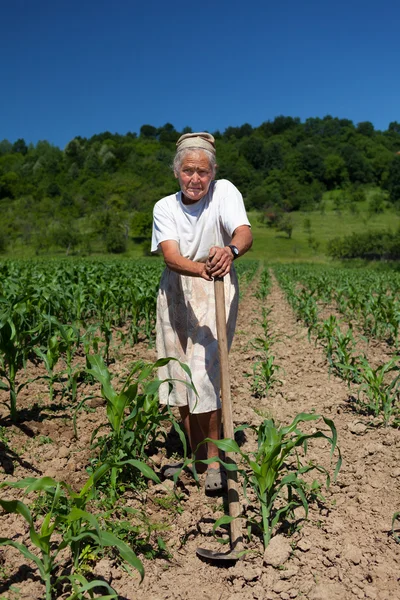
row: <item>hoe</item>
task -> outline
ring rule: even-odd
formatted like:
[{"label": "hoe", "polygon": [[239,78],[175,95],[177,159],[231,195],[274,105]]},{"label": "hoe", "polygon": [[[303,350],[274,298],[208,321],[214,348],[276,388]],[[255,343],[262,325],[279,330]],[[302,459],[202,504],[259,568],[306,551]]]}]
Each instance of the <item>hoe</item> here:
[{"label": "hoe", "polygon": [[[224,437],[234,439],[234,434],[230,388],[226,323],[225,297],[224,290],[224,282],[222,278],[215,278],[214,282],[217,334],[220,363],[222,416],[224,431]],[[233,519],[230,524],[230,550],[227,552],[217,552],[203,548],[198,548],[196,552],[198,556],[212,562],[235,562],[240,558],[243,549],[242,545],[243,541],[239,516],[240,514],[240,506],[238,490],[237,471],[227,470],[227,481],[229,514]],[[233,453],[226,453],[226,463],[234,464]]]}]

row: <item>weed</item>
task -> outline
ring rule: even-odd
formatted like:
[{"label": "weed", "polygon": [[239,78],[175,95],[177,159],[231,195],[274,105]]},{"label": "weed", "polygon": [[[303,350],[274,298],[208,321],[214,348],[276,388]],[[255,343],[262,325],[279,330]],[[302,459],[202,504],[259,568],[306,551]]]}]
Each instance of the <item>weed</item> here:
[{"label": "weed", "polygon": [[52,444],[53,442],[53,440],[48,436],[40,435],[39,438],[39,443],[42,445],[48,444]]},{"label": "weed", "polygon": [[7,447],[10,440],[9,440],[7,428],[3,426],[0,426],[0,442],[1,442]]},{"label": "weed", "polygon": [[[169,525],[152,521],[143,510],[139,510],[128,507],[124,507],[117,510],[116,515],[106,515],[104,519],[107,529],[111,531],[137,553],[143,554],[148,559],[158,558],[169,554],[161,534],[169,529]],[[131,521],[126,520],[129,516]]]},{"label": "weed", "polygon": [[172,514],[183,514],[183,509],[180,502],[184,495],[178,493],[172,493],[168,495],[165,495],[161,497],[153,497],[152,499],[153,503],[160,507],[166,511]]}]

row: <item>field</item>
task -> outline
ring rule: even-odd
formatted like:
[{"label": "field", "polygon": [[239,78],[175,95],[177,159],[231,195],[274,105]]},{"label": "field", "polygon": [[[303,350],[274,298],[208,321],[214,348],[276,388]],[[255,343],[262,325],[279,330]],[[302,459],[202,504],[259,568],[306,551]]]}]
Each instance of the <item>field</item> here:
[{"label": "field", "polygon": [[[150,367],[156,359],[153,341],[155,292],[161,268],[160,261],[60,261],[0,262],[0,496],[1,502],[0,599],[103,598],[173,600],[288,600],[295,597],[309,600],[400,599],[400,523],[396,517],[400,510],[400,379],[399,375],[400,279],[399,273],[301,265],[266,265],[257,261],[238,261],[241,295],[239,318],[230,358],[231,386],[240,484],[247,482],[240,495],[245,554],[235,565],[209,565],[196,557],[196,547],[221,548],[219,540],[228,541],[227,528],[222,521],[213,533],[213,524],[227,513],[226,498],[204,495],[204,476],[199,475],[199,486],[186,470],[176,483],[162,479],[162,467],[179,457],[185,459],[185,440],[173,414],[158,410],[156,372]],[[267,452],[273,431],[282,459],[278,468]],[[256,470],[262,464],[267,469],[269,494],[261,495],[262,484],[267,478]],[[291,424],[298,414],[297,428],[278,430]]]},{"label": "field", "polygon": [[[400,225],[400,213],[396,207],[385,201],[381,208],[382,212],[375,213],[370,210],[371,200],[376,196],[385,197],[379,188],[370,187],[365,189],[366,200],[351,204],[348,199],[343,201],[345,192],[337,190],[324,193],[319,207],[306,211],[294,211],[290,213],[293,229],[290,240],[287,234],[261,222],[262,212],[250,211],[248,215],[252,225],[254,244],[248,257],[259,260],[287,262],[308,261],[321,263],[329,260],[326,253],[327,243],[335,237],[361,233],[383,231],[396,231]],[[10,245],[2,256],[23,259],[36,258],[34,247],[23,241],[18,239]],[[132,239],[128,239],[127,250],[123,257],[138,259],[143,256],[143,241],[137,243]],[[104,245],[98,241],[89,243],[91,257],[102,260],[110,260],[110,254],[105,254]],[[53,245],[45,251],[41,250],[40,256],[58,258],[65,256],[66,251]],[[92,217],[78,221],[80,234],[86,238],[90,237]],[[88,248],[80,248],[69,254],[84,255],[90,254]],[[130,220],[134,213],[129,215]]]}]

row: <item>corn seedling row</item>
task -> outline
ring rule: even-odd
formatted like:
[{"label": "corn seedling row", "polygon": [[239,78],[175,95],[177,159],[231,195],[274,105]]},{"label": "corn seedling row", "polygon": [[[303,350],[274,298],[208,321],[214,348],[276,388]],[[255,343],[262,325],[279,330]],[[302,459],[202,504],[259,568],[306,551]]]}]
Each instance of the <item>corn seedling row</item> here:
[{"label": "corn seedling row", "polygon": [[[277,278],[285,292],[289,302],[295,309],[298,316],[308,327],[309,338],[314,331],[316,340],[321,344],[326,354],[330,370],[350,384],[355,385],[355,408],[360,412],[369,414],[381,419],[382,424],[387,425],[391,422],[394,426],[398,426],[400,414],[400,400],[398,367],[399,359],[396,355],[386,363],[373,368],[364,354],[357,352],[357,341],[354,336],[354,329],[351,322],[343,333],[343,326],[334,315],[323,321],[318,320],[318,300],[329,303],[339,292],[334,290],[334,278],[330,279],[326,272],[318,273],[318,269],[312,270],[308,267],[289,266],[276,268]],[[397,289],[397,283],[383,278],[372,277],[369,283],[387,287],[393,294]],[[355,301],[354,282],[351,287],[353,293],[349,295],[351,307],[358,306]],[[350,314],[343,306],[344,300],[343,288],[339,288],[343,314]],[[379,290],[377,297],[382,297],[382,286]],[[363,280],[359,278],[360,286]]]}]

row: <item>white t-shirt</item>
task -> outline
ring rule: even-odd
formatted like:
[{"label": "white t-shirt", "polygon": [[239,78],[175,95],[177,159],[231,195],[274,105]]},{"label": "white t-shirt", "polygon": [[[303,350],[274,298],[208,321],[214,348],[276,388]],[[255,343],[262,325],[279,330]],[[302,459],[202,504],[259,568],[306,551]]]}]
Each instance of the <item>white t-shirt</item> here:
[{"label": "white t-shirt", "polygon": [[209,249],[213,246],[225,246],[230,243],[235,229],[242,225],[250,225],[246,213],[242,196],[238,189],[229,180],[219,180],[211,182],[208,193],[202,199],[191,205],[183,205],[181,192],[163,198],[155,204],[153,214],[153,226],[151,252],[160,251],[159,243],[172,239],[179,243],[180,252],[182,256],[194,261],[204,262],[208,259]]}]

